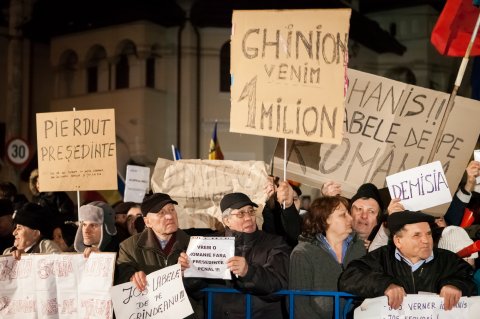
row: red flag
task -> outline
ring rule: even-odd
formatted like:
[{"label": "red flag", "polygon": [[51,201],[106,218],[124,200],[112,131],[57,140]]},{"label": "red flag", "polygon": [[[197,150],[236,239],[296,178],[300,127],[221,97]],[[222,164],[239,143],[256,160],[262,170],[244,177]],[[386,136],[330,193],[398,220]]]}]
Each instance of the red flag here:
[{"label": "red flag", "polygon": [[[475,25],[480,13],[480,9],[474,6],[472,0],[447,0],[442,12],[432,32],[431,41],[440,54],[450,56],[464,56],[472,35]],[[480,55],[480,37],[477,36],[471,51],[470,55],[475,56]]]}]

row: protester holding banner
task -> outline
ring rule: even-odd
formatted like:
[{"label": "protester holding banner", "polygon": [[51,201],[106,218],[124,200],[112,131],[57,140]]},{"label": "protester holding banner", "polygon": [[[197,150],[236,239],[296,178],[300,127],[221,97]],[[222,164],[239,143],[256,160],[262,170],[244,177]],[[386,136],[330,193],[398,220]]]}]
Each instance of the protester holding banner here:
[{"label": "protester holding banner", "polygon": [[82,253],[87,257],[89,256],[91,252],[118,252],[119,243],[116,236],[117,232],[115,225],[115,212],[106,202],[96,201],[80,207],[79,212],[79,219],[80,225],[77,231],[74,242],[74,247],[76,251]]},{"label": "protester holding banner", "polygon": [[443,297],[445,309],[450,310],[459,300],[461,296],[471,296],[476,289],[472,277],[473,271],[471,266],[455,254],[446,250],[434,248],[431,226],[434,222],[434,217],[420,212],[404,211],[389,215],[387,223],[391,236],[391,244],[379,248],[359,259],[352,261],[339,278],[339,290],[351,293],[364,298],[372,298],[387,295],[390,308],[398,309],[402,303],[405,294],[416,294],[422,291],[436,293]]},{"label": "protester holding banner", "polygon": [[[367,254],[362,242],[352,230],[352,218],[349,212],[349,201],[341,196],[329,196],[315,199],[305,217],[302,234],[299,238],[299,243],[294,249],[290,258],[289,289],[295,289],[333,291],[337,291],[337,284],[338,278],[345,267],[353,260]],[[299,296],[295,297],[295,318],[333,318],[333,301],[331,297],[320,297]]]},{"label": "protester holding banner", "polygon": [[3,254],[12,254],[16,259],[20,259],[22,253],[60,253],[61,249],[51,240],[52,236],[52,225],[51,227],[52,214],[47,208],[33,203],[27,203],[16,211],[13,217],[13,221],[16,226],[13,232],[15,238],[13,246],[5,250]]},{"label": "protester holding banner", "polygon": [[131,281],[136,285],[139,290],[143,291],[146,286],[146,275],[152,272],[177,263],[180,252],[184,251],[188,248],[189,237],[186,233],[178,228],[178,219],[175,207],[178,203],[167,194],[161,193],[156,193],[145,198],[141,205],[141,210],[145,220],[146,227],[144,231],[138,234],[132,236],[121,243],[117,263],[118,274],[117,283],[122,283]]},{"label": "protester holding banner", "polygon": [[[212,287],[223,287],[234,288],[244,293],[252,294],[252,301],[251,318],[287,318],[286,310],[284,297],[271,295],[277,291],[288,287],[288,272],[290,248],[281,237],[264,232],[257,229],[255,207],[259,206],[243,193],[231,193],[224,196],[219,204],[222,211],[222,219],[226,229],[224,235],[228,237],[235,237],[235,256],[227,260],[227,266],[233,274],[231,280],[204,280]],[[245,318],[245,296],[239,296],[235,294],[221,294],[214,297],[214,318]],[[186,253],[182,253],[179,259],[182,269],[189,268],[189,261]]]}]

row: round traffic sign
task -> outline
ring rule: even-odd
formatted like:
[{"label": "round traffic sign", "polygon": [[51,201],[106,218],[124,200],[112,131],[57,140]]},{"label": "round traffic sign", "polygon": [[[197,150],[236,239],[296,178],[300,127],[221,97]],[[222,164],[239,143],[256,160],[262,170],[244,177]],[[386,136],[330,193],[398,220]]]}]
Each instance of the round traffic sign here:
[{"label": "round traffic sign", "polygon": [[30,152],[29,145],[23,139],[19,138],[14,138],[7,143],[7,157],[10,162],[15,165],[21,165],[26,164],[30,156]]}]

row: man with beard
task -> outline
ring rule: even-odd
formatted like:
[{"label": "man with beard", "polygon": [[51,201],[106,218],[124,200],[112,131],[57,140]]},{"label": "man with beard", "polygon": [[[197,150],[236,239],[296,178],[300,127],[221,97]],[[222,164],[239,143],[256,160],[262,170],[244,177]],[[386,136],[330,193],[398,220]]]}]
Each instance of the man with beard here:
[{"label": "man with beard", "polygon": [[404,211],[391,214],[388,218],[387,223],[391,236],[390,244],[379,248],[359,259],[352,261],[340,277],[338,286],[339,290],[351,293],[363,298],[372,298],[384,295],[388,297],[388,303],[391,308],[398,309],[402,303],[405,294],[416,294],[422,291],[436,293],[443,297],[446,311],[452,309],[458,302],[461,296],[471,296],[475,290],[475,285],[472,278],[473,270],[469,264],[452,252],[443,249],[433,248],[433,242],[431,226],[434,222],[434,217],[420,212]]}]

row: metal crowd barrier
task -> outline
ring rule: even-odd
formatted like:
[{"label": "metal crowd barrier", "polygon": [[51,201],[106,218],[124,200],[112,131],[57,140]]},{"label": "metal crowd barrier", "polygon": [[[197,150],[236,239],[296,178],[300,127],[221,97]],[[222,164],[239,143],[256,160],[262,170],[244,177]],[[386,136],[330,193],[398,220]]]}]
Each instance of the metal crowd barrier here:
[{"label": "metal crowd barrier", "polygon": [[[294,319],[294,297],[299,295],[306,296],[319,296],[332,297],[334,300],[334,319],[340,319],[340,299],[343,298],[347,300],[343,310],[343,318],[345,318],[349,308],[356,297],[350,294],[342,292],[326,291],[298,290],[280,290],[274,294],[288,296],[289,304],[289,318]],[[207,319],[213,319],[213,302],[214,294],[223,293],[243,294],[243,293],[235,289],[229,288],[205,288],[201,290],[207,294]],[[244,294],[246,299],[245,312],[245,319],[251,319],[251,294]]]}]

